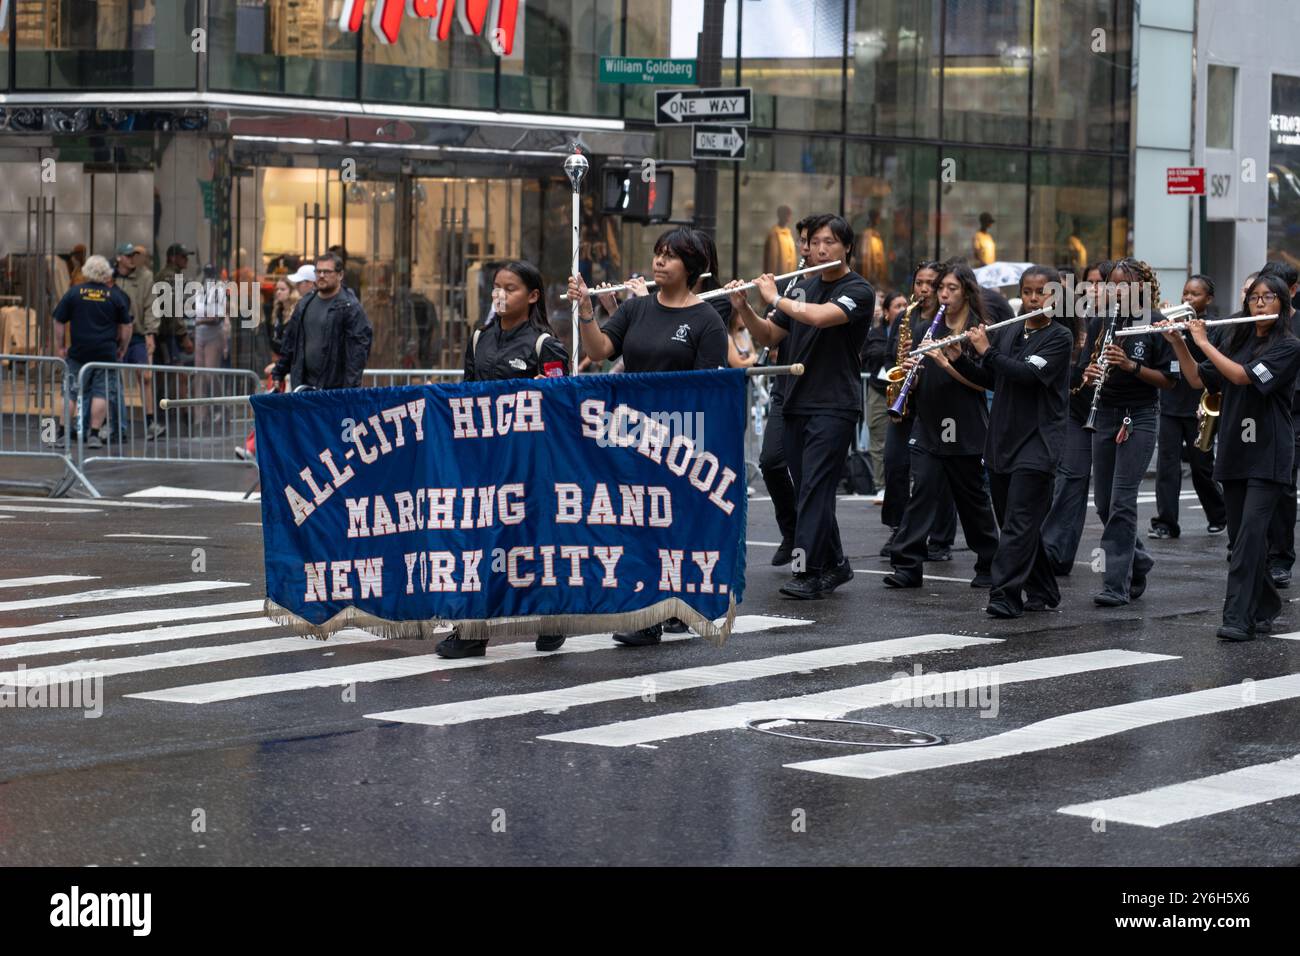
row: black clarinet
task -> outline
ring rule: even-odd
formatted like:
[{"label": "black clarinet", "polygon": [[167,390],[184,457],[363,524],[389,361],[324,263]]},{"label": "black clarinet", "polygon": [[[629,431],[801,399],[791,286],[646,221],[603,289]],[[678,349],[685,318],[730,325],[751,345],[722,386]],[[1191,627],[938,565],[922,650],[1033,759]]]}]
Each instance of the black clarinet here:
[{"label": "black clarinet", "polygon": [[1098,363],[1101,369],[1101,375],[1097,382],[1087,419],[1082,427],[1086,432],[1096,432],[1096,421],[1101,393],[1106,381],[1110,365],[1106,358],[1106,348],[1113,343],[1119,319],[1119,309],[1115,307],[1101,347]]}]

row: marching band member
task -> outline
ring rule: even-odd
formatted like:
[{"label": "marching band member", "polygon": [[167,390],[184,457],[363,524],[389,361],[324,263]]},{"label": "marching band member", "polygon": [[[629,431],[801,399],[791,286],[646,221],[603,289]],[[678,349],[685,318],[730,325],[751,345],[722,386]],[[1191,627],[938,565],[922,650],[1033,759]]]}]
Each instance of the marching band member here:
[{"label": "marching band member", "polygon": [[[1297,467],[1300,462],[1300,391],[1298,391],[1292,406],[1296,435],[1297,460],[1293,465],[1288,495],[1284,495],[1273,520],[1270,532],[1269,572],[1278,588],[1289,587],[1296,556],[1295,547]],[[1293,310],[1297,304],[1294,296],[1300,287],[1300,273],[1295,266],[1283,261],[1273,260],[1266,263],[1258,275],[1275,274],[1281,278],[1291,291]],[[1292,331],[1300,337],[1300,316],[1293,314],[1291,320]]]},{"label": "marching band member", "polygon": [[[1159,391],[1173,386],[1179,375],[1171,347],[1159,333],[1151,332],[1141,335],[1116,338],[1101,352],[1104,334],[1097,339],[1091,362],[1083,378],[1087,386],[1103,379],[1102,358],[1108,363],[1100,392],[1092,447],[1096,506],[1104,526],[1101,542],[1105,561],[1103,590],[1093,597],[1099,607],[1118,607],[1138,598],[1146,589],[1148,575],[1154,564],[1137,534],[1137,500],[1139,487],[1153,452],[1156,439]],[[1159,302],[1159,283],[1149,264],[1127,257],[1117,262],[1111,272],[1107,289],[1114,287],[1118,297],[1118,316],[1112,320],[1117,329],[1131,324],[1141,312],[1136,284],[1141,282],[1153,302]],[[1157,310],[1151,310],[1152,321],[1163,321],[1164,316]]]},{"label": "marching band member", "polygon": [[[990,567],[997,547],[997,528],[984,482],[982,460],[989,416],[984,386],[972,380],[983,376],[964,345],[959,344],[927,353],[924,367],[911,393],[917,412],[910,439],[912,488],[891,553],[892,574],[883,578],[886,587],[913,588],[922,586],[927,536],[934,525],[941,494],[949,488],[968,546],[976,553],[974,587],[990,587]],[[964,264],[948,263],[941,268],[937,296],[946,313],[936,338],[962,332],[973,326],[986,324],[983,297],[972,270]],[[910,370],[921,358],[909,358],[904,366]]]},{"label": "marching band member", "polygon": [[[622,354],[627,373],[726,368],[728,333],[717,310],[692,291],[702,274],[710,269],[707,236],[696,230],[679,226],[660,235],[654,246],[653,277],[657,287],[651,295],[630,298],[622,303],[602,328],[596,324],[586,284],[581,276],[570,276],[568,297],[578,301],[582,347],[595,362]],[[634,647],[659,643],[666,625],[656,624],[641,630],[615,633],[615,641]],[[687,626],[672,618],[666,624],[674,632],[685,632]]]},{"label": "marching band member", "polygon": [[880,319],[873,319],[863,351],[863,369],[866,376],[865,384],[869,449],[873,481],[877,487],[876,503],[883,504],[885,483],[884,448],[889,426],[887,391],[888,379],[886,373],[893,364],[895,356],[888,349],[894,330],[906,312],[908,297],[904,292],[885,292],[878,299]]},{"label": "marching band member", "polygon": [[[1026,610],[1043,610],[1058,606],[1061,594],[1041,539],[1042,524],[1050,506],[1054,475],[1065,447],[1071,353],[1074,335],[1063,319],[1046,313],[986,334],[982,327],[971,328],[969,340],[993,386],[985,455],[994,507],[1001,531],[990,572],[992,583],[987,613],[996,618],[1017,618]],[[1036,311],[1048,305],[1049,282],[1059,289],[1061,278],[1055,269],[1033,265],[1020,279],[1021,313]]]},{"label": "marching band member", "polygon": [[1099,294],[1113,267],[1111,261],[1102,261],[1087,268],[1085,272],[1086,293],[1081,320],[1076,328],[1071,360],[1070,393],[1065,449],[1056,473],[1051,505],[1042,528],[1043,546],[1056,576],[1068,575],[1072,571],[1087,515],[1088,494],[1092,473],[1092,435],[1082,427],[1087,420],[1095,388],[1083,384],[1084,374],[1099,340],[1104,335],[1103,318],[1098,307]]},{"label": "marching band member", "polygon": [[[492,299],[495,316],[485,328],[475,330],[465,354],[463,380],[467,382],[534,378],[567,374],[569,358],[563,343],[552,334],[545,310],[545,283],[541,273],[530,262],[513,261],[501,266],[494,279]],[[443,658],[460,658],[486,655],[487,640],[464,640],[455,632],[436,646],[435,652]],[[564,635],[539,635],[534,644],[539,651],[557,651],[565,641]]]},{"label": "marching band member", "polygon": [[[1184,450],[1190,466],[1193,485],[1205,513],[1208,533],[1213,535],[1222,533],[1226,526],[1226,510],[1223,497],[1213,477],[1214,451],[1201,451],[1196,444],[1198,425],[1196,413],[1202,394],[1184,377],[1170,390],[1160,395],[1160,419],[1157,449],[1156,513],[1151,520],[1150,538],[1177,538],[1180,534],[1178,517],[1182,475],[1181,466]],[[1197,319],[1204,319],[1214,299],[1214,282],[1207,275],[1192,275],[1183,287],[1182,302],[1195,308]],[[1199,364],[1204,358],[1194,342],[1188,348],[1192,361]]]},{"label": "marching band member", "polygon": [[835,516],[836,490],[862,409],[860,356],[874,307],[874,289],[849,267],[855,242],[854,231],[841,216],[827,214],[814,217],[807,224],[810,266],[839,261],[798,286],[793,295],[784,296],[769,273],[754,280],[765,303],[775,310],[770,320],[753,312],[743,291],[732,294],[732,306],[740,310],[755,342],[769,347],[789,340],[784,361],[805,364],[811,374],[789,378],[785,385],[783,443],[797,495],[795,549],[804,558],[793,579],[779,590],[800,600],[821,597],[854,577],[851,567],[844,555]]},{"label": "marching band member", "polygon": [[[1219,450],[1213,475],[1223,486],[1232,543],[1222,625],[1215,632],[1220,639],[1245,642],[1270,631],[1283,606],[1268,569],[1268,534],[1271,521],[1289,487],[1295,454],[1292,403],[1300,368],[1300,345],[1291,328],[1292,309],[1289,288],[1278,275],[1260,275],[1245,295],[1246,315],[1275,315],[1279,318],[1234,326],[1215,346],[1202,319],[1189,322],[1193,340],[1207,359],[1187,369],[1194,388],[1203,385],[1221,395]],[[1164,334],[1185,361],[1191,358],[1179,332]]]}]

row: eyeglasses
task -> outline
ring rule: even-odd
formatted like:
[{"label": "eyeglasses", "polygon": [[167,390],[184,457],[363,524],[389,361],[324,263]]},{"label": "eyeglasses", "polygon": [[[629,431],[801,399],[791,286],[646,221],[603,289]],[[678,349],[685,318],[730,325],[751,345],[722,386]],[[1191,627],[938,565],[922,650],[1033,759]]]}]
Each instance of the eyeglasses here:
[{"label": "eyeglasses", "polygon": [[327,270],[321,270],[317,269],[317,275],[319,276],[337,274],[338,270],[329,269]]},{"label": "eyeglasses", "polygon": [[1250,303],[1264,304],[1275,301],[1279,298],[1276,293],[1267,293],[1247,296],[1247,302]]}]

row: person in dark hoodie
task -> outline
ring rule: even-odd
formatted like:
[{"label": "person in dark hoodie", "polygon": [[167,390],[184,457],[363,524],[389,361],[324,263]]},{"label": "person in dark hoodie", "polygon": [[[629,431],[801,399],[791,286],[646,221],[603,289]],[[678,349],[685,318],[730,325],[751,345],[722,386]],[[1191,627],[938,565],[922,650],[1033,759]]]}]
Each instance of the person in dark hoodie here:
[{"label": "person in dark hoodie", "polygon": [[316,288],[303,297],[296,307],[284,334],[281,355],[265,369],[277,383],[288,375],[294,388],[304,385],[319,389],[330,389],[360,386],[372,343],[373,329],[357,297],[342,285],[343,263],[336,253],[328,253],[316,259]]}]

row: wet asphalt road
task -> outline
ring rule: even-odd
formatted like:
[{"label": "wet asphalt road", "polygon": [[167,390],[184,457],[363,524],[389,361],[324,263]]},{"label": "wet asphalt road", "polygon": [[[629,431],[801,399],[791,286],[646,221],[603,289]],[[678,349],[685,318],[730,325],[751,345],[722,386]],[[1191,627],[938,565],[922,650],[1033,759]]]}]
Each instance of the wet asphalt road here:
[{"label": "wet asphalt road", "polygon": [[[390,661],[419,670],[433,652],[429,642],[320,643],[288,638],[281,627],[235,630],[261,617],[255,610],[180,619],[184,610],[264,597],[258,505],[188,499],[0,500],[0,580],[52,575],[93,575],[95,580],[0,587],[0,670],[109,665],[101,718],[70,708],[1,708],[0,863],[9,865],[560,864],[1296,865],[1300,859],[1300,795],[1209,813],[1186,788],[1147,797],[1147,812],[1193,816],[1156,827],[1058,811],[1295,757],[1300,751],[1300,686],[1266,680],[1300,673],[1300,641],[1275,637],[1229,646],[1213,638],[1225,580],[1224,538],[1207,536],[1200,511],[1185,510],[1183,539],[1148,542],[1157,563],[1147,594],[1129,607],[1107,611],[1091,605],[1098,578],[1084,563],[1065,581],[1062,610],[1006,623],[987,618],[980,593],[964,584],[973,567],[969,551],[926,568],[933,576],[922,591],[892,592],[881,586],[883,527],[870,501],[841,500],[841,527],[858,576],[829,599],[803,603],[776,594],[786,574],[768,566],[775,534],[769,502],[750,505],[750,573],[742,613],[813,621],[735,634],[721,649],[696,638],[631,650],[596,638],[594,650],[505,660],[490,647],[487,663],[299,690],[265,680],[320,669]],[[862,778],[788,766],[867,751],[762,734],[736,725],[621,746],[539,738],[657,716],[885,683],[919,665],[924,673],[974,669],[1005,681],[978,706],[898,707],[877,696],[847,716],[937,733],[953,748],[1058,717],[1037,744],[1016,736],[1021,752]],[[544,699],[532,712],[434,726],[368,717],[399,709],[569,688],[629,678],[620,698],[570,704]],[[160,469],[143,482],[136,466],[101,475],[101,489],[115,496],[156,483],[244,491],[248,472],[234,468]],[[675,691],[661,672],[831,649],[860,652],[832,666],[795,662]],[[1123,721],[1068,714],[1227,687],[1238,703]],[[213,590],[65,603],[86,591],[186,582],[226,582]],[[214,683],[229,699],[203,703],[127,696]],[[907,649],[880,660],[870,643],[945,634],[948,650]],[[41,625],[152,610],[165,611],[160,621],[90,621],[55,631]],[[141,642],[138,632],[185,625],[207,632]],[[1080,559],[1098,544],[1099,526],[1091,514]],[[112,534],[184,535],[207,540],[105,537]],[[1290,609],[1281,630],[1300,631],[1300,611]],[[758,715],[778,718],[798,705],[786,701]],[[1279,786],[1300,792],[1296,769]],[[194,571],[196,547],[204,548],[205,570]]]}]

